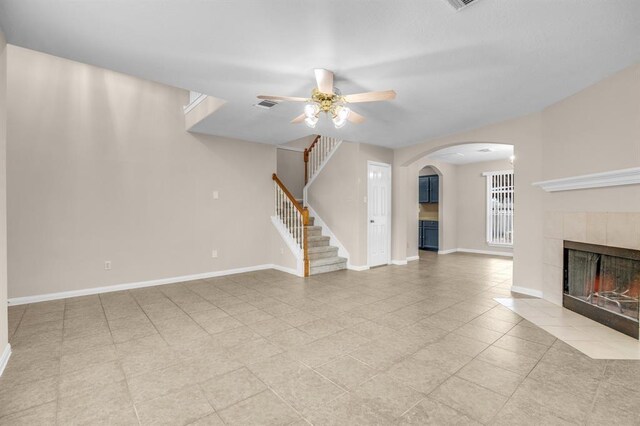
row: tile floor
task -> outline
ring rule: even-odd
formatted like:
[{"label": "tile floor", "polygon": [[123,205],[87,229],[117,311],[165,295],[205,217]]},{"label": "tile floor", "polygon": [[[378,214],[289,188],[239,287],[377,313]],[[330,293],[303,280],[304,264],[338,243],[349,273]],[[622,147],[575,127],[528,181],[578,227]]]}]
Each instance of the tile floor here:
[{"label": "tile floor", "polygon": [[352,425],[497,424],[501,425],[582,424],[640,424],[640,361],[593,360],[494,301],[510,295],[511,261],[504,259],[462,254],[439,256],[426,252],[419,261],[362,272],[342,271],[302,280],[274,270],[9,308],[13,354],[0,382],[0,424],[225,425],[277,424]]},{"label": "tile floor", "polygon": [[640,360],[640,341],[628,336],[572,311],[544,300],[538,299],[506,298],[496,298],[497,302],[508,308],[515,313],[590,357],[596,359],[615,359]]}]

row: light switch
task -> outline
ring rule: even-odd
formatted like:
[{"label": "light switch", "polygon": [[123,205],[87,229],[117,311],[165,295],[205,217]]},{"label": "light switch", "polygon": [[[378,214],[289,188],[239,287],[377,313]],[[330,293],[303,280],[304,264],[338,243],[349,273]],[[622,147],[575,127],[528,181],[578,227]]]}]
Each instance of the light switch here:
[{"label": "light switch", "polygon": [[213,199],[215,200],[219,199],[219,192],[217,191],[213,191]]}]

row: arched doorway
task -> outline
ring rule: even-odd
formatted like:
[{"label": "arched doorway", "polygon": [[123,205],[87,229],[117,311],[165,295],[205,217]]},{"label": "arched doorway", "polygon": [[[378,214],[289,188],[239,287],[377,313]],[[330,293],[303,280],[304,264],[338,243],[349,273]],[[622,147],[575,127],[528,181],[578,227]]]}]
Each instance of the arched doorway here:
[{"label": "arched doorway", "polygon": [[[510,144],[503,144],[476,142],[468,142],[433,149],[420,157],[414,157],[410,164],[406,165],[410,189],[407,201],[407,238],[407,258],[414,258],[426,250],[442,254],[462,252],[503,256],[514,256],[512,246],[505,244],[493,244],[487,240],[487,228],[492,216],[487,213],[487,209],[491,204],[488,199],[486,174],[499,172],[513,173],[514,146]],[[432,199],[427,202],[420,202],[420,183],[424,183],[424,175],[437,176],[439,182],[437,203]],[[437,226],[437,247],[432,246],[434,226]],[[429,236],[428,245],[424,242],[425,234]],[[499,222],[504,229],[508,228],[503,222]],[[418,212],[416,218],[411,212]],[[415,180],[416,188],[412,188]]]}]

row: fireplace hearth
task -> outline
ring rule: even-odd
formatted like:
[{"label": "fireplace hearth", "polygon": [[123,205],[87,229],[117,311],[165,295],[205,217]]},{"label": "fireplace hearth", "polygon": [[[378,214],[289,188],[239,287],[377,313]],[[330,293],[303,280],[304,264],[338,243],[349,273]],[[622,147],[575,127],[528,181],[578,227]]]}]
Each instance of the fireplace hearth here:
[{"label": "fireplace hearth", "polygon": [[640,260],[640,251],[629,249],[568,241],[564,241],[564,283],[563,306],[596,321],[637,339],[639,334]]}]

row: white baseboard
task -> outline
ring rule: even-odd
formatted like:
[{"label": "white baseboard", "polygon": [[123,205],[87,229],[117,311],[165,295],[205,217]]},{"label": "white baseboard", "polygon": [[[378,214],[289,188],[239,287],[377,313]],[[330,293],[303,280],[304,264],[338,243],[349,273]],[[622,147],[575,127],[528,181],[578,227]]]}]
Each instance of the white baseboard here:
[{"label": "white baseboard", "polygon": [[539,298],[543,298],[543,292],[538,290],[531,289],[523,287],[516,286],[512,286],[510,290],[513,292],[527,295]]},{"label": "white baseboard", "polygon": [[11,346],[8,342],[1,355],[0,358],[0,376],[2,375],[4,370],[7,365],[12,352],[11,350]]},{"label": "white baseboard", "polygon": [[419,260],[419,255],[417,255],[413,256],[407,257],[406,261],[409,262]]},{"label": "white baseboard", "polygon": [[465,253],[480,254],[497,256],[512,257],[513,257],[513,253],[511,252],[492,251],[490,250],[483,250],[471,249],[459,248],[455,251]]},{"label": "white baseboard", "polygon": [[258,265],[231,269],[190,275],[145,281],[90,288],[31,296],[11,298],[8,299],[8,305],[18,305],[83,296],[104,293],[148,287],[190,281],[229,275],[248,272],[258,271],[268,269],[276,269],[284,272],[293,273],[293,271],[287,268],[272,264]]},{"label": "white baseboard", "polygon": [[303,277],[303,273],[302,275],[296,270],[292,268],[285,267],[278,265],[274,264],[273,266],[272,264],[272,269],[287,273],[301,277]]},{"label": "white baseboard", "polygon": [[488,250],[467,249],[465,248],[455,248],[457,249],[439,250],[437,254],[449,254],[457,252],[464,253],[479,254],[497,256],[509,257],[513,257],[513,253],[511,252],[492,251]]},{"label": "white baseboard", "polygon": [[368,267],[370,266],[363,265],[365,266],[360,266],[352,265],[348,263],[347,265],[347,269],[357,271],[363,271],[371,269]]},{"label": "white baseboard", "polygon": [[445,255],[448,254],[455,253],[459,249],[450,249],[446,250],[440,250],[436,253],[439,254]]},{"label": "white baseboard", "polygon": [[396,265],[402,266],[403,265],[407,265],[407,261],[406,259],[404,260],[391,260],[391,264]]}]

